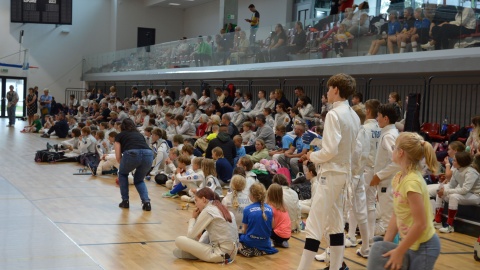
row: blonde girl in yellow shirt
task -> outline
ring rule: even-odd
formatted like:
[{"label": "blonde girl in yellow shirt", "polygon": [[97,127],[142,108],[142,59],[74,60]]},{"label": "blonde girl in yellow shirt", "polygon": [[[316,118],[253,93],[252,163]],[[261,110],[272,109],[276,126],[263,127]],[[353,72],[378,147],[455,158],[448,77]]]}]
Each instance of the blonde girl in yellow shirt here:
[{"label": "blonde girl in yellow shirt", "polygon": [[[422,270],[433,269],[440,252],[440,242],[432,223],[433,216],[426,184],[419,168],[419,162],[424,158],[429,169],[433,172],[437,171],[438,163],[432,146],[416,133],[405,132],[400,134],[393,149],[392,160],[401,167],[401,171],[397,173],[392,182],[394,202],[394,212],[390,221],[383,241],[374,243],[370,252],[367,269],[407,269]],[[398,232],[401,240],[398,245],[392,242]]]}]

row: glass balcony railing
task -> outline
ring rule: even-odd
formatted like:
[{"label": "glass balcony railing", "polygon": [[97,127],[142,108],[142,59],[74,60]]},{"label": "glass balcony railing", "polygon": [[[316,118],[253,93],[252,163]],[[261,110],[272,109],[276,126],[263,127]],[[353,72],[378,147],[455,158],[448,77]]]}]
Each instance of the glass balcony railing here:
[{"label": "glass balcony railing", "polygon": [[421,52],[427,50],[435,50],[472,47],[480,42],[480,31],[478,23],[479,9],[446,5],[424,4],[422,9],[411,10],[411,17],[396,13],[373,16],[369,15],[368,10],[358,10],[346,13],[341,16],[331,16],[318,20],[308,20],[305,25],[295,22],[262,27],[254,30],[244,29],[229,33],[201,37],[165,43],[144,47],[99,54],[84,57],[83,74],[152,70],[208,66],[231,65],[270,62],[362,56],[379,54]]}]

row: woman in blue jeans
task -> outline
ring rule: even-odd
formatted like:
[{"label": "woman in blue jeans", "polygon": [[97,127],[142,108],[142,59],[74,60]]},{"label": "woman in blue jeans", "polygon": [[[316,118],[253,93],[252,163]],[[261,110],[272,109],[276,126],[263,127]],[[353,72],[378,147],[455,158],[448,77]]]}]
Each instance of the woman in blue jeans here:
[{"label": "woman in blue jeans", "polygon": [[[367,269],[388,269],[397,270],[401,269],[422,270],[432,270],[440,252],[440,242],[432,222],[433,218],[427,186],[419,169],[419,163],[424,158],[430,171],[437,172],[438,164],[433,147],[416,133],[404,132],[399,135],[393,147],[392,160],[401,167],[401,171],[397,173],[392,181],[393,197],[394,197],[393,206],[394,212],[390,221],[383,241],[375,243],[370,250]],[[392,243],[398,232],[400,239],[399,245]]]},{"label": "woman in blue jeans", "polygon": [[122,208],[129,208],[129,197],[128,176],[130,172],[134,171],[134,184],[139,194],[142,201],[142,209],[146,211],[151,211],[151,206],[147,188],[145,183],[143,180],[151,167],[153,160],[153,153],[146,142],[145,138],[137,129],[135,124],[131,119],[127,118],[122,121],[121,126],[121,131],[115,138],[115,150],[116,158],[120,165],[119,172],[119,183],[122,201],[118,206]]}]

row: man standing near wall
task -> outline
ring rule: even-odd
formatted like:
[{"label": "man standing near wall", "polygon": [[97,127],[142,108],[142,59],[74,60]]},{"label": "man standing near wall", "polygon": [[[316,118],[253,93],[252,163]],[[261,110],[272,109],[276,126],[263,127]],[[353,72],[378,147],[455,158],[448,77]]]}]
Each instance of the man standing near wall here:
[{"label": "man standing near wall", "polygon": [[16,109],[16,105],[19,99],[18,93],[14,91],[14,86],[12,85],[9,86],[10,91],[7,94],[7,102],[8,100],[7,109],[9,120],[9,124],[6,126],[9,127],[13,127],[15,124]]},{"label": "man standing near wall", "polygon": [[249,22],[251,27],[250,30],[250,38],[249,36],[250,45],[253,46],[255,41],[256,33],[258,29],[259,25],[260,15],[253,4],[250,4],[248,7],[251,12],[253,13],[251,19],[245,19],[245,21]]}]

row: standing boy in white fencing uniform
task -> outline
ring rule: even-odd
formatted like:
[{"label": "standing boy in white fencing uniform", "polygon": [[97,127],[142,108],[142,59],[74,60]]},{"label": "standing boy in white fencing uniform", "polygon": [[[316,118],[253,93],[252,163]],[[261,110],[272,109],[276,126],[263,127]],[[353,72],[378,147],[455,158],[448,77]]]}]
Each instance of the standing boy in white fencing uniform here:
[{"label": "standing boy in white fencing uniform", "polygon": [[[370,186],[377,186],[378,201],[380,206],[379,217],[378,215],[379,222],[375,227],[375,235],[384,235],[390,221],[393,211],[393,196],[391,183],[394,176],[401,169],[398,165],[392,162],[392,154],[394,145],[399,133],[395,125],[395,123],[399,117],[396,109],[393,104],[383,104],[379,106],[377,120],[380,128],[382,128],[376,158],[374,169],[374,175],[370,184]],[[369,224],[369,226],[373,226],[373,224]]]},{"label": "standing boy in white fencing uniform", "polygon": [[381,104],[377,99],[373,99],[365,101],[366,115],[366,120],[363,126],[369,135],[369,141],[370,151],[365,168],[364,175],[365,183],[366,199],[368,220],[369,236],[372,240],[375,232],[376,210],[375,205],[376,203],[377,191],[375,186],[370,186],[370,183],[374,175],[374,168],[377,152],[378,147],[380,140],[381,130],[376,119],[378,112],[378,108]]},{"label": "standing boy in white fencing uniform", "polygon": [[344,252],[344,228],[343,211],[344,199],[343,194],[351,176],[351,163],[356,144],[356,138],[359,132],[360,122],[359,118],[349,105],[348,98],[355,92],[356,84],[354,77],[344,74],[338,74],[331,77],[327,83],[329,89],[327,95],[329,103],[333,103],[333,109],[328,112],[325,121],[325,131],[322,143],[322,149],[315,152],[309,152],[307,156],[317,167],[319,181],[308,219],[306,225],[306,240],[300,263],[297,269],[302,270],[308,269],[318,250],[323,235],[329,234],[330,244],[330,269],[346,269],[346,264],[342,265]]}]

